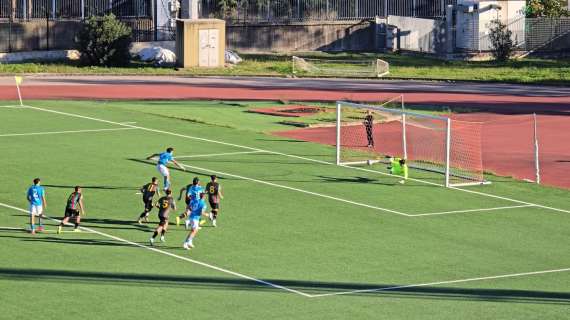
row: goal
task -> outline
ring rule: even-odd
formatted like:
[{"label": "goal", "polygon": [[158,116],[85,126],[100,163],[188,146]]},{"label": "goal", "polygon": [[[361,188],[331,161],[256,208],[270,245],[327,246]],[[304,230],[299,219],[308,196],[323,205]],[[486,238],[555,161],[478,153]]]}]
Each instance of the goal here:
[{"label": "goal", "polygon": [[293,56],[292,59],[292,72],[294,76],[331,76],[354,77],[382,77],[389,74],[389,63],[380,59],[358,60],[323,59],[308,58],[304,58]]},{"label": "goal", "polygon": [[[409,169],[416,169],[409,174],[416,179],[427,179],[446,186],[462,186],[489,183],[484,180],[482,152],[482,123],[459,121],[440,116],[406,111],[403,102],[403,95],[394,99],[388,100],[389,104],[369,105],[341,101],[337,102],[336,127],[336,161],[338,165],[372,165],[385,163],[387,156],[400,157],[406,159]],[[386,108],[387,105],[392,106],[398,105],[399,109]]]}]

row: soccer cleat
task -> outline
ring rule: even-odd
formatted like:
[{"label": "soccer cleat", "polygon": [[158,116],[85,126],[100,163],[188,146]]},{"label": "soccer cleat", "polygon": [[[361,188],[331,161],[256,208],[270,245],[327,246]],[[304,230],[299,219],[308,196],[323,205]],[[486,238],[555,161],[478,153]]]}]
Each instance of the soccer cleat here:
[{"label": "soccer cleat", "polygon": [[142,225],[142,219],[138,219],[137,223],[140,225]]},{"label": "soccer cleat", "polygon": [[180,218],[178,215],[176,218],[176,225],[179,226],[180,222]]},{"label": "soccer cleat", "polygon": [[161,242],[165,242],[165,237],[163,236],[161,236],[160,239]]},{"label": "soccer cleat", "polygon": [[80,232],[82,231],[78,228],[74,228],[73,232]]},{"label": "soccer cleat", "polygon": [[33,228],[30,233],[33,235],[37,234],[36,233],[36,232]]},{"label": "soccer cleat", "polygon": [[187,247],[192,248],[194,248],[194,246],[192,242],[187,242],[186,245],[187,243]]},{"label": "soccer cleat", "polygon": [[144,217],[144,222],[148,223],[149,222],[148,217]]},{"label": "soccer cleat", "polygon": [[59,227],[58,225],[57,234],[61,234],[62,232],[62,226],[60,225]]},{"label": "soccer cleat", "polygon": [[200,221],[199,225],[202,226],[206,224],[206,220],[200,220]]},{"label": "soccer cleat", "polygon": [[155,245],[154,244],[154,238],[151,237],[149,240],[151,246]]},{"label": "soccer cleat", "polygon": [[183,247],[184,249],[188,250],[191,248],[189,247],[187,242],[184,242]]},{"label": "soccer cleat", "polygon": [[216,220],[217,219],[213,219],[212,222],[213,227],[217,227]]},{"label": "soccer cleat", "polygon": [[42,232],[40,231],[44,231],[44,227],[45,226],[41,225],[37,228],[37,231]]}]

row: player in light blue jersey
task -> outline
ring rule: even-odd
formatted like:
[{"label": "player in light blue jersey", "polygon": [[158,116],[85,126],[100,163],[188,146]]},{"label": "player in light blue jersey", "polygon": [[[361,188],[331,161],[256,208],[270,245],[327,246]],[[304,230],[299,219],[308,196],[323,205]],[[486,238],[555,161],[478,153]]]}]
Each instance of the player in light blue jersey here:
[{"label": "player in light blue jersey", "polygon": [[[178,200],[179,202],[182,198],[182,194],[186,193],[185,200],[186,205],[189,205],[192,200],[199,198],[199,194],[204,192],[204,188],[200,185],[200,181],[198,177],[195,177],[192,182],[192,184],[190,184],[185,187],[181,188]],[[177,227],[180,223],[180,220],[187,217],[185,210],[183,213],[176,217],[176,223]]]},{"label": "player in light blue jersey", "polygon": [[199,224],[201,216],[206,212],[207,207],[206,203],[204,199],[205,193],[200,193],[199,198],[192,200],[186,210],[189,214],[187,225],[190,225],[190,231],[183,245],[184,248],[188,250],[191,248],[194,248],[193,240],[196,236],[198,231],[200,228]]},{"label": "player in light blue jersey", "polygon": [[41,181],[39,177],[33,180],[33,185],[28,188],[27,195],[27,199],[29,203],[29,209],[30,221],[31,233],[35,234],[36,230],[35,225],[35,216],[39,217],[38,218],[38,231],[43,231],[43,226],[40,219],[44,216],[43,212],[47,206],[44,188],[40,184]]},{"label": "player in light blue jersey", "polygon": [[146,159],[149,160],[154,157],[158,156],[159,158],[157,164],[157,169],[163,177],[164,181],[164,190],[170,189],[171,182],[170,178],[170,174],[169,170],[167,166],[169,162],[173,162],[177,167],[184,171],[186,169],[176,161],[173,156],[174,148],[170,147],[164,152],[159,154],[157,153],[151,155]]}]

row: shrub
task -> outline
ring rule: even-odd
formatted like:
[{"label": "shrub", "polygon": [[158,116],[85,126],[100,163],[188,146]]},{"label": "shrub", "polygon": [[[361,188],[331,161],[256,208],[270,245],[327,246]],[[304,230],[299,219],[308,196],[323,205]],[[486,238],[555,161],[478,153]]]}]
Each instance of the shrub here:
[{"label": "shrub", "polygon": [[83,65],[98,66],[124,66],[129,64],[131,57],[129,51],[132,40],[131,36],[132,32],[131,28],[120,21],[111,13],[102,17],[97,17],[93,16],[85,21],[75,38],[76,47],[81,54],[80,61]]},{"label": "shrub", "polygon": [[512,39],[512,32],[508,29],[506,25],[499,20],[492,20],[490,27],[490,33],[489,35],[492,47],[493,48],[492,53],[495,59],[499,61],[505,61],[509,60],[514,49],[514,45]]}]

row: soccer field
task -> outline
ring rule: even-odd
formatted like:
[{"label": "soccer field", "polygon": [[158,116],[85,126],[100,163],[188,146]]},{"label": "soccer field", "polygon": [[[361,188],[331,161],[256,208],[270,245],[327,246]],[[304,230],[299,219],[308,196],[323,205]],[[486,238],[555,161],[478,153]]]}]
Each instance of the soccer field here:
[{"label": "soccer field", "polygon": [[[433,183],[442,179],[441,175],[411,170],[409,183],[399,184],[400,179],[386,174],[385,166],[347,167],[333,165],[336,151],[330,146],[281,138],[267,133],[284,127],[273,117],[249,113],[241,106],[212,102],[74,101],[28,101],[25,107],[0,107],[1,174],[0,195],[0,277],[1,319],[178,319],[186,317],[222,319],[567,319],[570,302],[570,192],[489,175],[492,185],[448,189]],[[151,213],[151,224],[137,225],[136,220],[143,208],[138,189],[157,174],[155,163],[144,158],[171,146],[175,148],[175,157],[187,171],[171,168],[174,194],[198,175],[204,185],[211,174],[218,174],[224,193],[217,229],[206,225],[194,241],[196,248],[186,252],[181,246],[187,231],[171,224],[165,242],[149,247],[148,240],[157,223],[156,210]],[[28,221],[25,191],[35,177],[40,177],[47,193],[47,215],[61,220],[66,199],[74,185],[82,185],[87,215],[82,220],[82,232],[56,234],[57,221],[48,221],[45,232],[32,235],[25,231]]]}]

